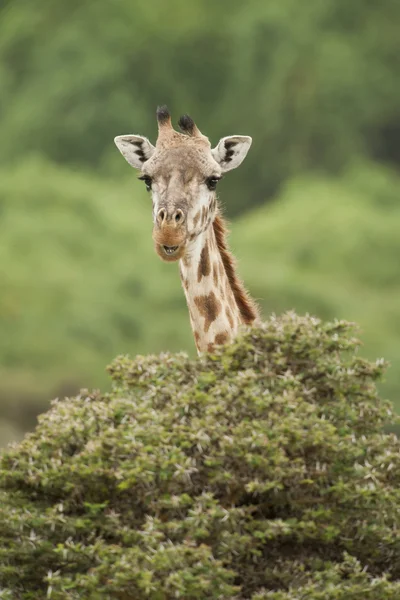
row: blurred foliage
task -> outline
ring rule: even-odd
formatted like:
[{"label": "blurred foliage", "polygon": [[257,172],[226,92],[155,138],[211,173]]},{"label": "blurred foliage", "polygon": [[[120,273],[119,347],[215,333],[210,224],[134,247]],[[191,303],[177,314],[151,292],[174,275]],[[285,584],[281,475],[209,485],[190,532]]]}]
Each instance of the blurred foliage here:
[{"label": "blurred foliage", "polygon": [[400,263],[398,259],[400,255],[400,205],[399,201],[400,179],[389,171],[369,164],[357,164],[345,172],[342,178],[333,179],[309,176],[291,180],[273,205],[260,208],[239,220],[234,226],[233,245],[240,259],[241,269],[254,296],[261,299],[265,314],[294,308],[301,313],[307,312],[327,318],[348,318],[358,322],[362,328],[365,347],[362,351],[372,357],[379,355],[388,359],[393,365],[383,389],[400,409]]},{"label": "blurred foliage", "polygon": [[0,446],[32,424],[51,396],[74,392],[81,385],[105,385],[103,365],[119,352],[142,353],[193,348],[188,318],[176,268],[160,263],[152,251],[150,203],[111,141],[116,134],[133,132],[156,138],[155,106],[167,102],[176,121],[181,113],[189,112],[215,145],[220,136],[237,133],[253,135],[254,144],[244,165],[221,182],[221,198],[227,214],[234,218],[232,245],[239,258],[243,279],[262,304],[265,314],[290,308],[327,317],[341,316],[361,322],[366,355],[382,354],[393,362],[384,391],[399,405],[400,379],[399,309],[395,306],[400,280],[397,266],[399,217],[399,177],[394,173],[400,162],[398,139],[400,132],[400,71],[398,32],[400,5],[396,0],[310,1],[305,5],[290,0],[213,2],[206,0],[160,2],[118,1],[3,0],[0,6],[0,324]]},{"label": "blurred foliage", "polygon": [[116,134],[133,132],[155,137],[155,105],[168,103],[176,117],[188,111],[216,144],[219,136],[237,133],[254,135],[254,147],[245,173],[232,175],[229,186],[232,214],[243,210],[243,193],[248,204],[263,203],[289,176],[314,167],[336,172],[355,155],[375,156],[398,163],[399,155],[397,139],[400,128],[400,70],[398,34],[400,7],[398,0],[383,0],[378,4],[369,0],[309,0],[306,5],[290,0],[213,2],[209,0],[140,2],[136,0],[105,1],[13,0],[0,8],[0,115],[0,161],[20,161],[21,152],[40,152],[55,161],[122,173],[125,167],[110,142]]},{"label": "blurred foliage", "polygon": [[381,360],[374,363],[358,358],[353,327],[342,321],[325,323],[291,313],[265,323],[216,353],[191,361],[185,354],[138,357],[134,361],[122,356],[109,367],[114,382],[112,394],[82,392],[79,396],[53,403],[52,409],[41,417],[38,428],[19,445],[7,451],[0,460],[0,584],[3,598],[25,600],[132,599],[166,600],[175,598],[196,599],[347,600],[399,598],[400,586],[399,502],[400,498],[400,439],[382,432],[382,425],[392,416],[390,404],[381,400],[374,385],[385,367]]},{"label": "blurred foliage", "polygon": [[[179,349],[189,345],[191,333],[177,269],[168,269],[154,254],[151,238],[151,203],[140,185],[141,196],[132,200],[132,182],[99,182],[94,177],[62,170],[36,159],[0,174],[0,331],[0,362],[1,366],[0,393],[3,414],[19,419],[27,419],[31,425],[32,414],[26,411],[26,401],[35,398],[44,408],[50,396],[71,393],[86,381],[91,385],[104,383],[104,365],[120,352],[148,352],[155,349]],[[182,327],[176,327],[180,316]]]}]

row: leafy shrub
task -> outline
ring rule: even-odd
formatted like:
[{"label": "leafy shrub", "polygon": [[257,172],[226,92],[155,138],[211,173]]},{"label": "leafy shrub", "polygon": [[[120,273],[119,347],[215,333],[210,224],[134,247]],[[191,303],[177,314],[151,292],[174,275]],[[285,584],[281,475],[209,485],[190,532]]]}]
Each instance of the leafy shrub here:
[{"label": "leafy shrub", "polygon": [[40,418],[37,429],[3,456],[0,463],[0,584],[4,598],[28,600],[120,599],[221,598],[288,600],[373,599],[400,598],[400,451],[399,439],[381,431],[386,419],[393,419],[390,404],[378,398],[375,383],[385,369],[382,361],[372,363],[358,357],[352,324],[340,321],[329,323],[289,313],[245,332],[242,338],[212,354],[193,360],[182,354],[117,359],[109,368],[114,384],[111,394],[83,391],[77,397],[54,402],[51,410]]}]

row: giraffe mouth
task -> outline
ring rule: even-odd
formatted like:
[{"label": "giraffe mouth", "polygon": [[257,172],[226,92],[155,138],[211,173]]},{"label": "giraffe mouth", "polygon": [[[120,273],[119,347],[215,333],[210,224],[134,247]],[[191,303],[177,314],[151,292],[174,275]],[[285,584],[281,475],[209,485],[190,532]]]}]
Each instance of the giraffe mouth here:
[{"label": "giraffe mouth", "polygon": [[183,244],[171,246],[167,245],[161,244],[156,243],[155,247],[157,253],[162,260],[166,262],[171,262],[178,261],[183,256],[185,247]]},{"label": "giraffe mouth", "polygon": [[179,246],[178,245],[174,246],[168,246],[164,245],[162,246],[164,251],[168,256],[172,256],[176,254],[179,248]]},{"label": "giraffe mouth", "polygon": [[185,239],[184,232],[176,232],[175,230],[171,231],[167,227],[165,231],[153,230],[153,237],[155,244],[155,250],[161,259],[166,262],[173,262],[179,260],[183,255],[185,251]]}]

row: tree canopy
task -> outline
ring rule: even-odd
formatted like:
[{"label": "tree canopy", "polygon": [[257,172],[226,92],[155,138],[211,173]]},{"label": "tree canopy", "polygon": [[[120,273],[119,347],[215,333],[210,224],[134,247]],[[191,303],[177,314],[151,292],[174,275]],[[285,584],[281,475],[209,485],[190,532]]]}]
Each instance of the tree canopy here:
[{"label": "tree canopy", "polygon": [[246,174],[232,177],[229,186],[231,215],[271,197],[287,178],[310,168],[336,172],[355,156],[373,157],[398,165],[399,155],[396,139],[399,129],[400,62],[398,58],[398,27],[400,8],[396,0],[369,1],[309,0],[306,6],[290,0],[263,3],[256,0],[213,3],[205,0],[142,3],[137,0],[114,2],[76,2],[16,0],[4,3],[0,11],[0,138],[7,141],[0,147],[0,161],[18,161],[22,153],[41,153],[52,160],[101,170],[123,172],[123,166],[113,154],[112,139],[116,134],[134,132],[152,136],[156,130],[154,112],[157,104],[169,103],[177,121],[179,115],[187,111],[213,140],[235,132],[254,136],[254,147]]}]

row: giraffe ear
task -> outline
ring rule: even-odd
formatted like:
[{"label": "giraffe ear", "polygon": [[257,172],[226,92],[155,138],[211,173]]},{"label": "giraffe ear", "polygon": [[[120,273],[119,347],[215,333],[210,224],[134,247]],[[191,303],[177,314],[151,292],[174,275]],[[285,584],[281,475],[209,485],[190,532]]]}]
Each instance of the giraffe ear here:
[{"label": "giraffe ear", "polygon": [[147,138],[137,135],[128,135],[115,136],[114,142],[121,153],[130,165],[135,168],[141,169],[144,163],[151,157],[155,150],[155,148]]},{"label": "giraffe ear", "polygon": [[235,135],[222,138],[217,145],[212,151],[213,158],[219,163],[222,169],[222,172],[227,172],[239,166],[246,156],[252,142],[252,138],[248,136],[243,136]]}]

